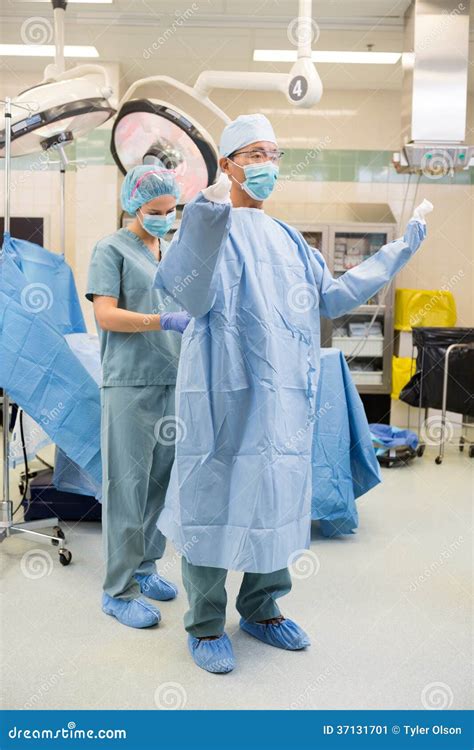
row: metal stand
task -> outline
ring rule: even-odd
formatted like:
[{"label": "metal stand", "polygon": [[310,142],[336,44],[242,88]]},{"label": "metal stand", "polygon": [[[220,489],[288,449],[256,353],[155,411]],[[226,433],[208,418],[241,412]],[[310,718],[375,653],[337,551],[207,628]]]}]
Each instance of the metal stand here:
[{"label": "metal stand", "polygon": [[[13,504],[10,498],[9,465],[9,400],[8,395],[4,390],[2,411],[3,421],[3,499],[0,505],[0,542],[13,535],[23,533],[31,536],[33,540],[41,543],[52,544],[58,548],[60,562],[64,565],[68,565],[72,558],[71,552],[65,548],[65,536],[58,524],[58,519],[54,518],[13,524]],[[11,98],[5,98],[5,194],[4,227],[5,234],[10,231],[10,197],[11,175]],[[53,526],[54,535],[39,532],[35,529]]]},{"label": "metal stand", "polygon": [[[422,378],[420,382],[420,387],[418,408],[418,412],[417,416],[418,422],[417,432],[419,439],[419,443],[417,448],[416,453],[418,457],[422,457],[424,453],[426,445],[421,439],[421,433],[422,393]],[[428,406],[424,410],[424,420],[426,424],[428,416]],[[413,363],[415,348],[415,346],[412,342],[412,350],[411,359]],[[410,405],[408,411],[408,426],[410,426]],[[421,355],[423,359],[424,353],[422,350]],[[410,374],[412,377],[412,373],[410,370]]]},{"label": "metal stand", "polygon": [[63,149],[61,149],[60,183],[60,212],[61,216],[60,239],[60,245],[62,254],[65,256],[66,243],[65,228],[65,215],[66,209],[65,194],[66,172],[66,158]]},{"label": "metal stand", "polygon": [[[439,453],[435,460],[435,464],[441,464],[444,458],[445,438],[445,433],[447,402],[448,381],[449,371],[449,358],[452,351],[457,348],[471,349],[474,348],[473,344],[451,344],[446,350],[445,357],[443,383],[442,406],[440,440]],[[464,449],[465,444],[469,444],[469,456],[474,458],[474,444],[462,436],[460,436],[459,449],[462,453]],[[461,428],[469,425],[463,422]]]}]

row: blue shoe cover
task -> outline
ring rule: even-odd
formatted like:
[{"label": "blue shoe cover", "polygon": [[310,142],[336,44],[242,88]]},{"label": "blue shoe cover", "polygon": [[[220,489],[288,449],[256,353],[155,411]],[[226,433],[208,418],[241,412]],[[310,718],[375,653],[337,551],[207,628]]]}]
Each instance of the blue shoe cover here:
[{"label": "blue shoe cover", "polygon": [[220,638],[212,640],[204,640],[188,635],[188,647],[196,665],[212,673],[227,673],[232,671],[236,665],[231,642],[225,632]]},{"label": "blue shoe cover", "polygon": [[141,593],[150,598],[161,601],[166,601],[176,598],[178,591],[177,586],[156,574],[143,575],[137,574],[134,578],[139,582]]},{"label": "blue shoe cover", "polygon": [[115,617],[118,621],[127,626],[137,628],[147,628],[158,624],[161,619],[161,614],[158,610],[143,599],[137,599],[127,600],[114,597],[104,593],[102,600],[102,609],[104,613]]},{"label": "blue shoe cover", "polygon": [[246,621],[243,617],[240,621],[241,629],[261,641],[275,647],[287,650],[301,650],[311,645],[308,635],[293,621],[289,619],[285,619],[277,624],[263,624]]}]

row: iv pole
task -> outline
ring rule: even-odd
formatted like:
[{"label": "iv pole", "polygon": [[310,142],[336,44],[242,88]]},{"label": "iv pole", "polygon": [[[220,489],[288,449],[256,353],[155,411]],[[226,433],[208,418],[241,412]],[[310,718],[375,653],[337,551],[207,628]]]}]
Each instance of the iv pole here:
[{"label": "iv pole", "polygon": [[[0,523],[0,529],[3,522],[10,522],[12,518],[12,503],[10,499],[9,468],[9,400],[8,395],[4,389],[3,394],[2,414],[3,432],[3,500],[1,504]],[[10,232],[10,194],[11,172],[11,100],[8,96],[5,100],[5,166],[4,183],[5,197],[4,220],[4,233]],[[2,247],[1,257],[4,251]]]},{"label": "iv pole", "polygon": [[[51,518],[14,524],[13,519],[13,504],[10,497],[9,467],[9,449],[10,445],[9,430],[9,398],[4,388],[2,409],[3,427],[3,497],[0,503],[0,542],[14,534],[25,533],[33,537],[32,541],[50,544],[58,547],[59,558],[62,565],[68,565],[72,557],[70,551],[66,549],[64,533],[58,525],[58,518]],[[11,164],[11,113],[12,103],[11,98],[6,97],[4,101],[5,113],[5,177],[4,216],[4,235],[10,231]],[[35,530],[53,526],[53,535]],[[0,263],[5,261],[4,241],[0,253]]]}]

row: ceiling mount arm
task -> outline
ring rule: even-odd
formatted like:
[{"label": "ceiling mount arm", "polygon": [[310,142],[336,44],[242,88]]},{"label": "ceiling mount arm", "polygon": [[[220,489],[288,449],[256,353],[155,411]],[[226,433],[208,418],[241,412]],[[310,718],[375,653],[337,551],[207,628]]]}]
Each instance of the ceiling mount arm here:
[{"label": "ceiling mount arm", "polygon": [[55,50],[55,61],[54,66],[57,74],[65,72],[64,43],[65,36],[64,29],[65,12],[67,7],[67,0],[50,0],[53,8],[54,26]]},{"label": "ceiling mount arm", "polygon": [[215,88],[232,89],[242,89],[266,91],[277,91],[285,93],[287,88],[288,75],[283,73],[250,72],[211,71],[204,71],[199,75],[193,89],[201,96],[208,97],[211,90]]},{"label": "ceiling mount arm", "polygon": [[284,94],[292,105],[308,108],[320,101],[322,94],[322,83],[312,60],[312,39],[313,35],[312,0],[299,0],[297,23],[297,60],[288,73],[259,72],[203,71],[198,77],[193,89],[209,103],[209,93],[213,88],[232,89],[242,89],[258,91],[277,91]]},{"label": "ceiling mount arm", "polygon": [[298,25],[298,30],[297,34],[298,40],[297,59],[309,58],[311,61],[312,55],[312,39],[310,31],[307,27],[312,25],[312,0],[299,0]]}]

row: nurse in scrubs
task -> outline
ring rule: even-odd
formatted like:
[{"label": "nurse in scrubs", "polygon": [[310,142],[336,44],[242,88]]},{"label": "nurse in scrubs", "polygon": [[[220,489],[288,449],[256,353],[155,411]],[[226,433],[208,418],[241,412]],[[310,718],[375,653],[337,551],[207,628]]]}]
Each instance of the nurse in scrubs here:
[{"label": "nurse in scrubs", "polygon": [[[156,287],[167,291],[194,317],[183,341],[177,384],[178,415],[188,432],[176,446],[176,455],[164,508],[157,525],[183,554],[183,579],[190,605],[185,617],[189,648],[196,665],[211,672],[229,672],[236,666],[231,642],[225,631],[227,595],[225,586],[228,569],[244,572],[237,603],[241,630],[265,644],[290,651],[309,647],[310,640],[301,627],[281,613],[278,600],[292,589],[288,565],[309,547],[311,519],[311,455],[320,355],[320,315],[334,319],[356,308],[383,287],[415,254],[426,234],[422,207],[407,226],[404,236],[382,247],[374,256],[337,278],[333,278],[321,254],[309,247],[297,230],[265,213],[264,202],[276,184],[280,154],[271,123],[261,114],[240,116],[223,130],[220,146],[221,179],[201,192],[184,210],[181,227],[157,273]],[[174,277],[190,275],[195,269],[195,277],[185,288],[174,289]],[[309,304],[297,303],[302,293]]]},{"label": "nurse in scrubs", "polygon": [[177,595],[176,586],[158,575],[155,563],[164,554],[165,538],[155,524],[163,506],[174,456],[175,404],[175,384],[182,335],[190,319],[189,314],[180,310],[169,295],[153,288],[153,280],[169,246],[164,238],[175,221],[179,189],[171,172],[152,166],[137,166],[127,174],[121,190],[122,209],[135,217],[130,224],[98,242],[93,252],[89,273],[87,298],[93,302],[100,338],[103,379],[101,391],[101,439],[103,482],[102,516],[105,559],[105,574],[102,610],[125,625],[140,628],[156,625],[160,619],[159,609],[141,596],[160,601],[172,599]]}]

